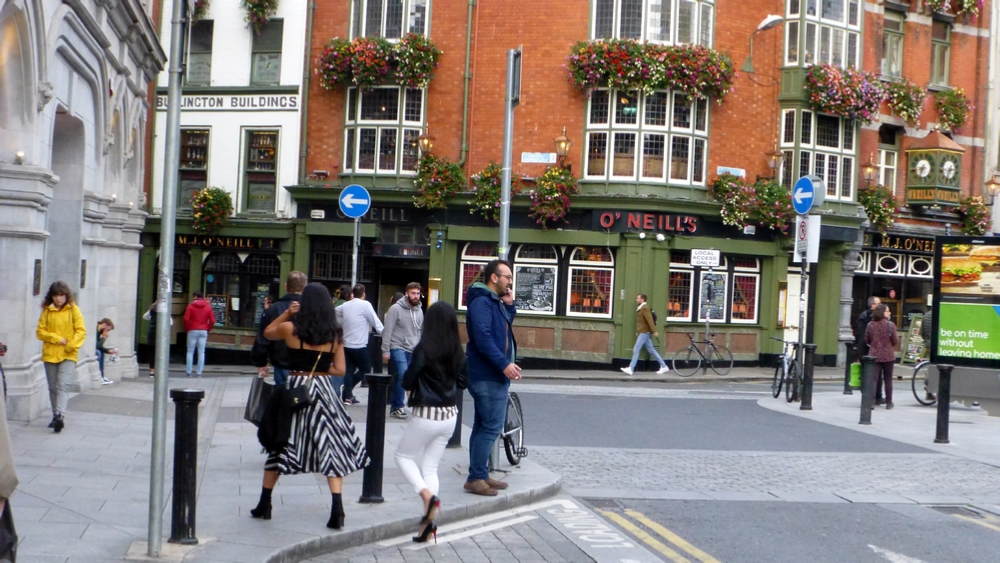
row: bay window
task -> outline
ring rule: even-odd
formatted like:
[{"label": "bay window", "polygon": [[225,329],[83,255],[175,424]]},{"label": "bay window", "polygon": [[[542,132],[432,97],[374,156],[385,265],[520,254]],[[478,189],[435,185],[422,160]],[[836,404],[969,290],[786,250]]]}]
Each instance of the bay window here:
[{"label": "bay window", "polygon": [[398,39],[409,33],[413,33],[426,36],[428,19],[428,6],[429,0],[353,0],[351,6],[351,24],[352,38],[363,37],[383,37],[387,39]]},{"label": "bay window", "polygon": [[853,201],[856,172],[856,121],[806,110],[783,109],[781,123],[782,129],[781,144],[786,155],[785,164],[782,169],[780,181],[786,185],[791,185],[797,178],[814,174],[824,179],[827,191],[826,200]]},{"label": "bay window", "polygon": [[594,0],[593,6],[592,30],[591,37],[595,39],[631,39],[668,44],[696,44],[711,47],[713,40],[714,18],[714,0]]},{"label": "bay window", "polygon": [[860,67],[860,33],[861,7],[860,0],[824,0],[819,8],[817,0],[787,0],[785,28],[785,64],[791,66],[819,64],[829,64],[842,67]]},{"label": "bay window", "polygon": [[419,149],[417,141],[423,127],[424,115],[424,91],[420,89],[411,89],[396,87],[380,87],[361,92],[356,88],[349,88],[345,132],[344,171],[383,174],[412,174],[416,172],[419,162]]}]

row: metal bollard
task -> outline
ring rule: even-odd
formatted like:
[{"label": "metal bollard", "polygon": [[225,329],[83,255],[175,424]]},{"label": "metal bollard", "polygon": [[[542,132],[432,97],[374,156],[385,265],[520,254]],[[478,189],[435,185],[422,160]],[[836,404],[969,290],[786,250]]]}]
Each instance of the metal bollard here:
[{"label": "metal bollard", "polygon": [[392,376],[385,374],[368,374],[364,377],[369,386],[369,401],[366,422],[366,433],[365,446],[370,460],[363,472],[362,494],[359,503],[383,503],[382,491],[386,412],[387,401],[389,388],[392,382]]},{"label": "metal bollard", "polygon": [[196,517],[198,424],[198,406],[205,395],[205,391],[196,389],[171,389],[169,395],[176,405],[175,424],[171,533],[168,543],[199,544],[195,534]]},{"label": "metal bollard", "polygon": [[852,395],[853,391],[850,384],[851,376],[851,368],[853,364],[855,342],[845,342],[845,366],[844,387],[843,394],[848,395]]},{"label": "metal bollard", "polygon": [[934,442],[945,444],[949,443],[950,390],[951,377],[954,366],[952,365],[942,364],[937,366],[939,374],[939,379],[937,401],[937,412],[936,435]]},{"label": "metal bollard", "polygon": [[462,426],[462,421],[464,406],[464,391],[461,389],[457,389],[457,405],[458,411],[455,428],[446,448],[461,448]]},{"label": "metal bollard", "polygon": [[861,415],[859,424],[864,425],[871,425],[871,417],[874,404],[874,372],[875,356],[865,356],[861,359],[862,365],[861,388],[862,401],[861,399]]},{"label": "metal bollard", "polygon": [[813,381],[814,379],[814,358],[817,345],[813,344],[804,344],[804,357],[802,395],[801,399],[800,410],[812,410]]}]

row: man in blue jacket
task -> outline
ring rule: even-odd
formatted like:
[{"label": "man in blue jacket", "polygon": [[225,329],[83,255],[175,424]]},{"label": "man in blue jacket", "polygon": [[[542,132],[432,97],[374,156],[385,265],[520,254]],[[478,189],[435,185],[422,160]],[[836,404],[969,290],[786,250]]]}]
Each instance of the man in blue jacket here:
[{"label": "man in blue jacket", "polygon": [[470,493],[494,497],[500,489],[507,489],[507,483],[489,478],[488,461],[493,445],[503,429],[510,380],[520,380],[520,367],[515,364],[516,346],[512,329],[512,323],[516,312],[512,290],[512,276],[510,264],[504,260],[493,260],[486,265],[483,274],[484,283],[476,282],[467,291],[467,304],[466,326],[469,340],[466,349],[468,369],[468,389],[474,400],[475,414],[469,445],[470,456],[469,475],[464,487]]}]

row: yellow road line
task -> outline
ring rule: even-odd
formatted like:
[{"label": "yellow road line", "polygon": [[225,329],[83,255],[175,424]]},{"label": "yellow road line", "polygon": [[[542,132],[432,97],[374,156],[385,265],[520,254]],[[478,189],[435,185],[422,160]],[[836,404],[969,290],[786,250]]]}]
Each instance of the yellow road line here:
[{"label": "yellow road line", "polygon": [[652,530],[671,543],[692,555],[696,558],[704,563],[719,563],[719,561],[703,551],[694,546],[663,526],[642,514],[634,510],[626,509],[625,513],[634,519]]},{"label": "yellow road line", "polygon": [[954,514],[955,517],[974,523],[987,528],[1000,532],[1000,526],[984,522],[979,519],[974,518],[962,515]]},{"label": "yellow road line", "polygon": [[651,536],[640,528],[619,514],[612,512],[599,510],[598,512],[616,523],[627,530],[635,536],[667,557],[672,561],[676,563],[691,563],[689,560]]}]

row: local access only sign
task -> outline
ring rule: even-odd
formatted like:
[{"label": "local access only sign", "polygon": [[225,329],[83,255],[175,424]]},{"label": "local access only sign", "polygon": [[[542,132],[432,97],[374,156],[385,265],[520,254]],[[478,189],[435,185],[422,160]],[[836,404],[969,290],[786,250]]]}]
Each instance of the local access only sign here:
[{"label": "local access only sign", "polygon": [[982,368],[1000,368],[1000,244],[991,237],[937,237],[934,260],[934,286],[931,350],[931,362]]},{"label": "local access only sign", "polygon": [[368,212],[371,206],[371,198],[369,193],[364,187],[354,184],[344,188],[339,197],[339,204],[341,212],[347,217],[355,219],[360,218]]},{"label": "local access only sign", "polygon": [[690,262],[691,266],[715,268],[720,266],[721,251],[712,249],[692,249]]}]

